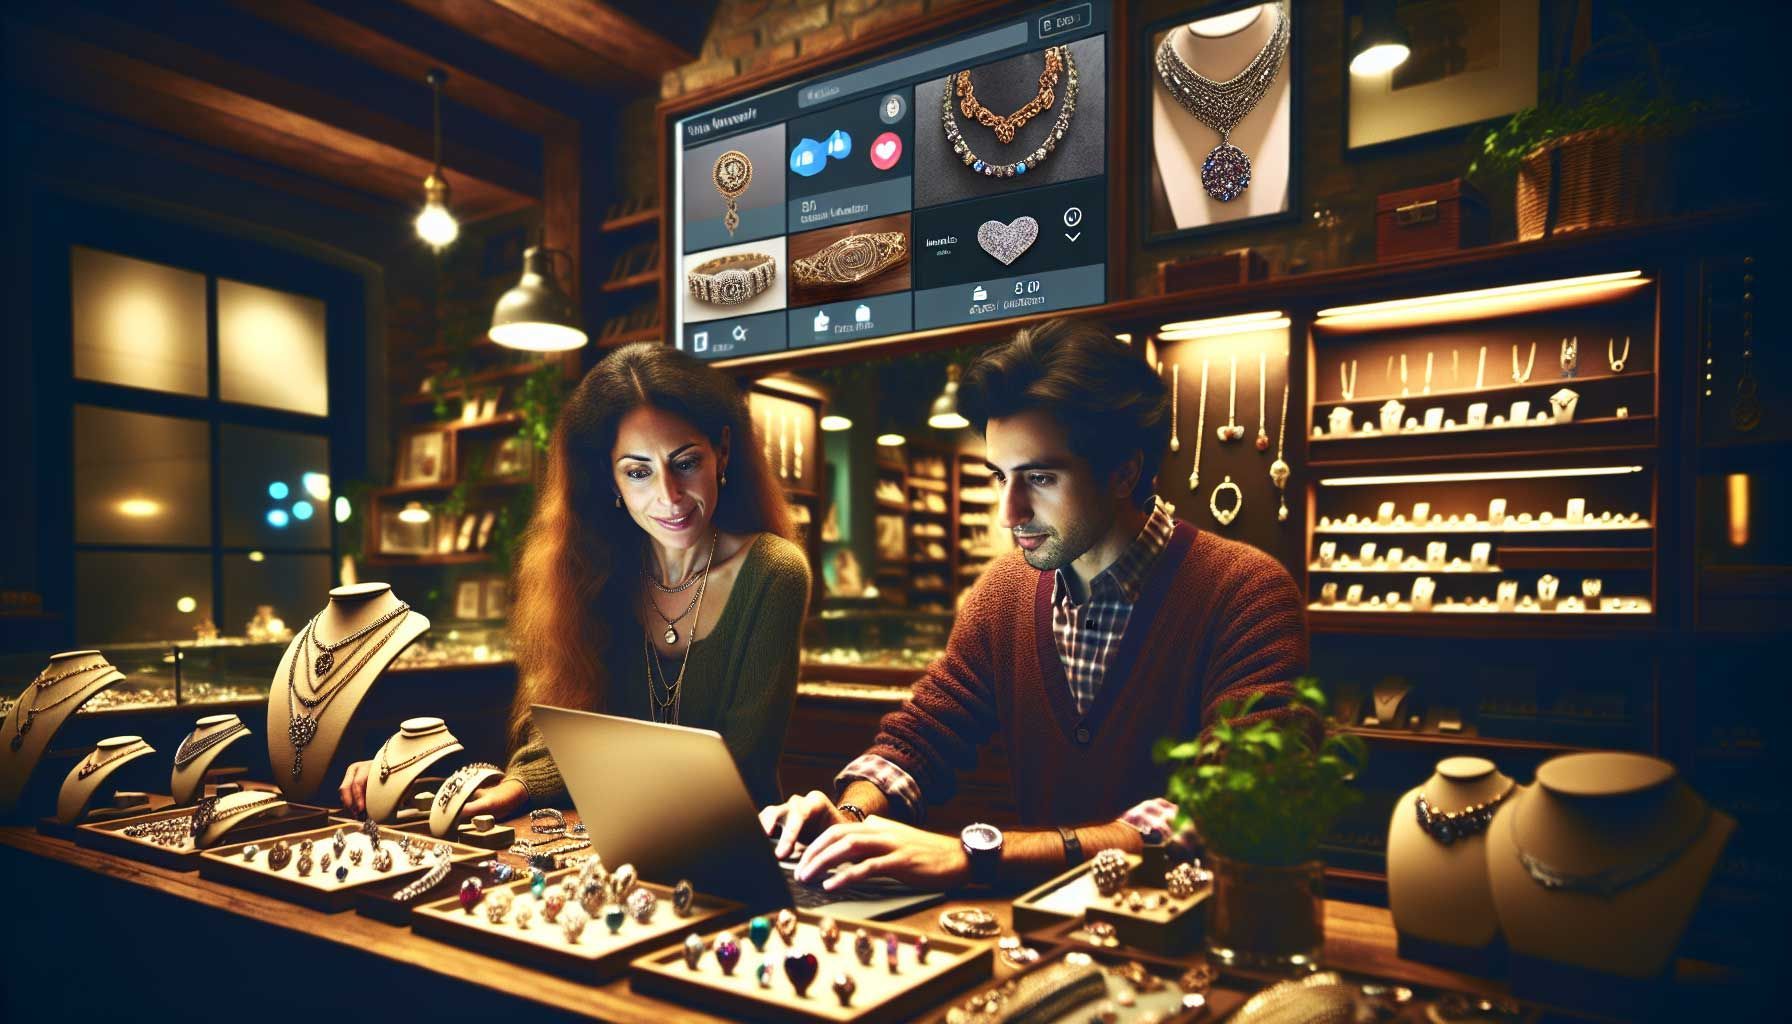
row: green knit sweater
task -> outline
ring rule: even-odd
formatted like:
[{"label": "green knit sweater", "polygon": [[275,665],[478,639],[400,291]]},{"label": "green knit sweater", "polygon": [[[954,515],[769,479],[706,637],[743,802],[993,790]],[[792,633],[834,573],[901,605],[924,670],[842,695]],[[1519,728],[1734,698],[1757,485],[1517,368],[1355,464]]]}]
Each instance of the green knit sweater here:
[{"label": "green knit sweater", "polygon": [[[757,806],[776,804],[782,800],[777,769],[796,692],[802,628],[812,579],[803,550],[794,544],[771,534],[761,534],[752,542],[724,608],[711,631],[691,646],[678,724],[721,733]],[[616,624],[605,663],[610,671],[604,713],[650,720],[643,631],[636,620]],[[522,782],[535,803],[547,802],[564,791],[564,782],[538,730],[531,724],[523,742],[513,753],[505,774]]]}]

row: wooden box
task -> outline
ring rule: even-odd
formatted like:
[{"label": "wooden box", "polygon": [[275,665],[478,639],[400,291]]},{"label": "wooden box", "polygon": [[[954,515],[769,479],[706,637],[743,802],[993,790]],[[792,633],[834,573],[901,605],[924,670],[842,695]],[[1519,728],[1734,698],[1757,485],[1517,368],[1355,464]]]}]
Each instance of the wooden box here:
[{"label": "wooden box", "polygon": [[[331,825],[299,832],[272,836],[258,844],[263,848],[254,861],[245,861],[241,854],[248,842],[239,842],[205,851],[199,858],[200,877],[264,893],[327,913],[341,912],[354,905],[357,888],[367,885],[378,885],[403,876],[407,881],[422,874],[432,862],[426,857],[423,865],[412,867],[389,832],[381,844],[392,852],[395,861],[389,872],[376,872],[366,854],[359,865],[351,864],[348,879],[339,882],[335,877],[335,862],[327,871],[319,865],[303,878],[296,873],[297,847],[305,838],[315,842],[314,859],[321,862],[321,854],[330,849],[331,837],[338,828],[347,828],[350,843],[366,851],[366,840],[356,829],[343,825]],[[273,839],[285,840],[293,849],[293,861],[277,872],[268,864],[268,849]],[[450,843],[451,861],[460,862],[489,856],[488,852]]]},{"label": "wooden box", "polygon": [[[1098,1020],[1157,1021],[1172,1024],[1223,1019],[1249,998],[1250,982],[1240,987],[1218,979],[1204,993],[1192,983],[1186,992],[1180,982],[1191,965],[1126,952],[1081,948],[1060,948],[1046,955],[1025,970],[952,1003],[925,1020],[943,1023],[951,1011],[983,1006],[994,996],[998,1001],[1027,983],[1025,979],[1041,979],[1068,966],[1090,963],[1105,969],[1107,998],[1093,997],[1074,1007],[1066,1007],[1048,1019],[1069,1021]],[[1118,1017],[1099,1014],[1104,1007],[1111,1013],[1121,1007]],[[1134,985],[1126,975],[1146,981],[1143,985]],[[1200,997],[1184,1003],[1185,994]]]},{"label": "wooden box", "polygon": [[[714,956],[715,932],[703,934],[707,949],[695,970],[685,965],[682,941],[634,961],[631,986],[638,991],[696,1005],[731,1019],[769,1019],[864,1024],[921,1019],[956,992],[991,977],[994,950],[990,942],[938,937],[917,930],[871,922],[838,920],[841,936],[833,952],[825,949],[819,934],[822,915],[798,911],[798,931],[789,946],[774,933],[761,953],[738,931],[743,955],[731,974],[723,974]],[[819,962],[816,977],[804,995],[798,995],[783,968],[789,948],[816,955]],[[855,933],[862,928],[873,937],[874,952],[869,964],[861,965],[853,951]],[[831,988],[837,973],[846,973],[858,986],[845,1007]],[[886,964],[885,936],[897,936],[900,969],[893,973]],[[762,987],[755,978],[755,968],[764,960],[772,963],[770,986]],[[917,963],[914,940],[926,934],[930,949],[925,961]]]},{"label": "wooden box", "polygon": [[[146,839],[136,839],[124,833],[132,825],[192,815],[193,807],[169,807],[147,814],[81,825],[74,830],[74,840],[79,845],[172,870],[190,871],[201,868],[203,851],[187,842],[180,847],[165,847]],[[314,827],[328,820],[324,809],[301,804],[289,803],[261,815],[246,815],[243,821],[227,833],[232,842],[246,843]]]},{"label": "wooden box", "polygon": [[[660,902],[646,925],[627,918],[618,932],[611,933],[599,916],[588,921],[578,943],[567,942],[560,923],[544,921],[539,905],[534,907],[533,920],[526,929],[517,927],[512,917],[516,906],[498,924],[489,921],[484,902],[492,892],[507,888],[516,903],[534,901],[527,880],[486,887],[486,896],[469,911],[460,905],[458,889],[413,908],[410,922],[415,932],[495,956],[507,963],[522,963],[587,982],[602,982],[626,972],[630,960],[696,929],[718,928],[743,912],[741,904],[698,893],[690,917],[678,917],[673,910],[671,888],[643,882],[637,884],[654,892]],[[575,868],[548,875],[548,888],[557,889],[565,877],[577,875]]]},{"label": "wooden box", "polygon": [[1453,251],[1485,244],[1488,238],[1487,204],[1476,189],[1461,178],[1435,184],[1381,194],[1377,199],[1376,230],[1376,261],[1386,261],[1427,254]]},{"label": "wooden box", "polygon": [[1265,258],[1253,250],[1246,248],[1215,255],[1165,261],[1158,265],[1158,292],[1165,294],[1174,292],[1239,285],[1266,278],[1268,274],[1268,266]]}]

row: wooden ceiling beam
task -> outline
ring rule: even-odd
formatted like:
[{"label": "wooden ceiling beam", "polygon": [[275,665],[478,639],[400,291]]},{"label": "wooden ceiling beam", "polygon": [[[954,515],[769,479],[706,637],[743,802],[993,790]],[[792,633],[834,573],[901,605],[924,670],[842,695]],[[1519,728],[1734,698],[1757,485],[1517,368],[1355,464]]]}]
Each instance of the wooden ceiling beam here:
[{"label": "wooden ceiling beam", "polygon": [[442,93],[449,100],[543,137],[572,129],[573,119],[437,56],[426,53],[377,30],[307,0],[287,0],[272,4],[255,0],[225,0],[233,7],[300,37],[341,52],[398,77],[421,82],[430,68],[440,68],[449,74]]},{"label": "wooden ceiling beam", "polygon": [[[217,148],[299,171],[404,204],[421,202],[421,180],[433,169],[431,161],[395,144],[170,69],[35,26],[8,21],[6,71],[20,86]],[[534,205],[540,184],[496,183],[448,163],[452,209],[465,222]],[[198,62],[210,71],[218,71],[215,60]]]},{"label": "wooden ceiling beam", "polygon": [[399,0],[407,6],[560,77],[597,91],[656,86],[664,72],[696,60],[693,54],[600,0],[569,3],[562,0]]}]

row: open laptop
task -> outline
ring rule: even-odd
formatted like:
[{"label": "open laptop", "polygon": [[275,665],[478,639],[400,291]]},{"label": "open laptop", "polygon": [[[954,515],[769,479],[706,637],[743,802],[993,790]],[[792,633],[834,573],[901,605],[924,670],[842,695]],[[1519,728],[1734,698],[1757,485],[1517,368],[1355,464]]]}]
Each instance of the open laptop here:
[{"label": "open laptop", "polygon": [[792,864],[780,864],[773,855],[773,843],[760,828],[757,809],[721,736],[715,732],[535,704],[532,719],[544,737],[595,850],[610,867],[631,862],[642,877],[664,884],[688,878],[697,889],[760,908],[794,905],[804,909],[823,908],[837,917],[875,919],[907,913],[943,898],[942,893],[918,891],[888,880],[871,879],[831,892],[795,881]]}]

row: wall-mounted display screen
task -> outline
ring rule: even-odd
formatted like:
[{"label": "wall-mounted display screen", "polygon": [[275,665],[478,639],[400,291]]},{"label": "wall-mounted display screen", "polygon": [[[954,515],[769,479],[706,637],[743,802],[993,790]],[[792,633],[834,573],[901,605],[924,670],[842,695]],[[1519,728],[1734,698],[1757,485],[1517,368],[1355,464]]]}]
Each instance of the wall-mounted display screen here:
[{"label": "wall-mounted display screen", "polygon": [[701,358],[724,359],[1099,304],[1106,301],[1109,219],[1107,204],[1109,5],[1107,0],[1043,7],[1008,21],[688,116],[673,125],[674,337],[680,348]]}]

